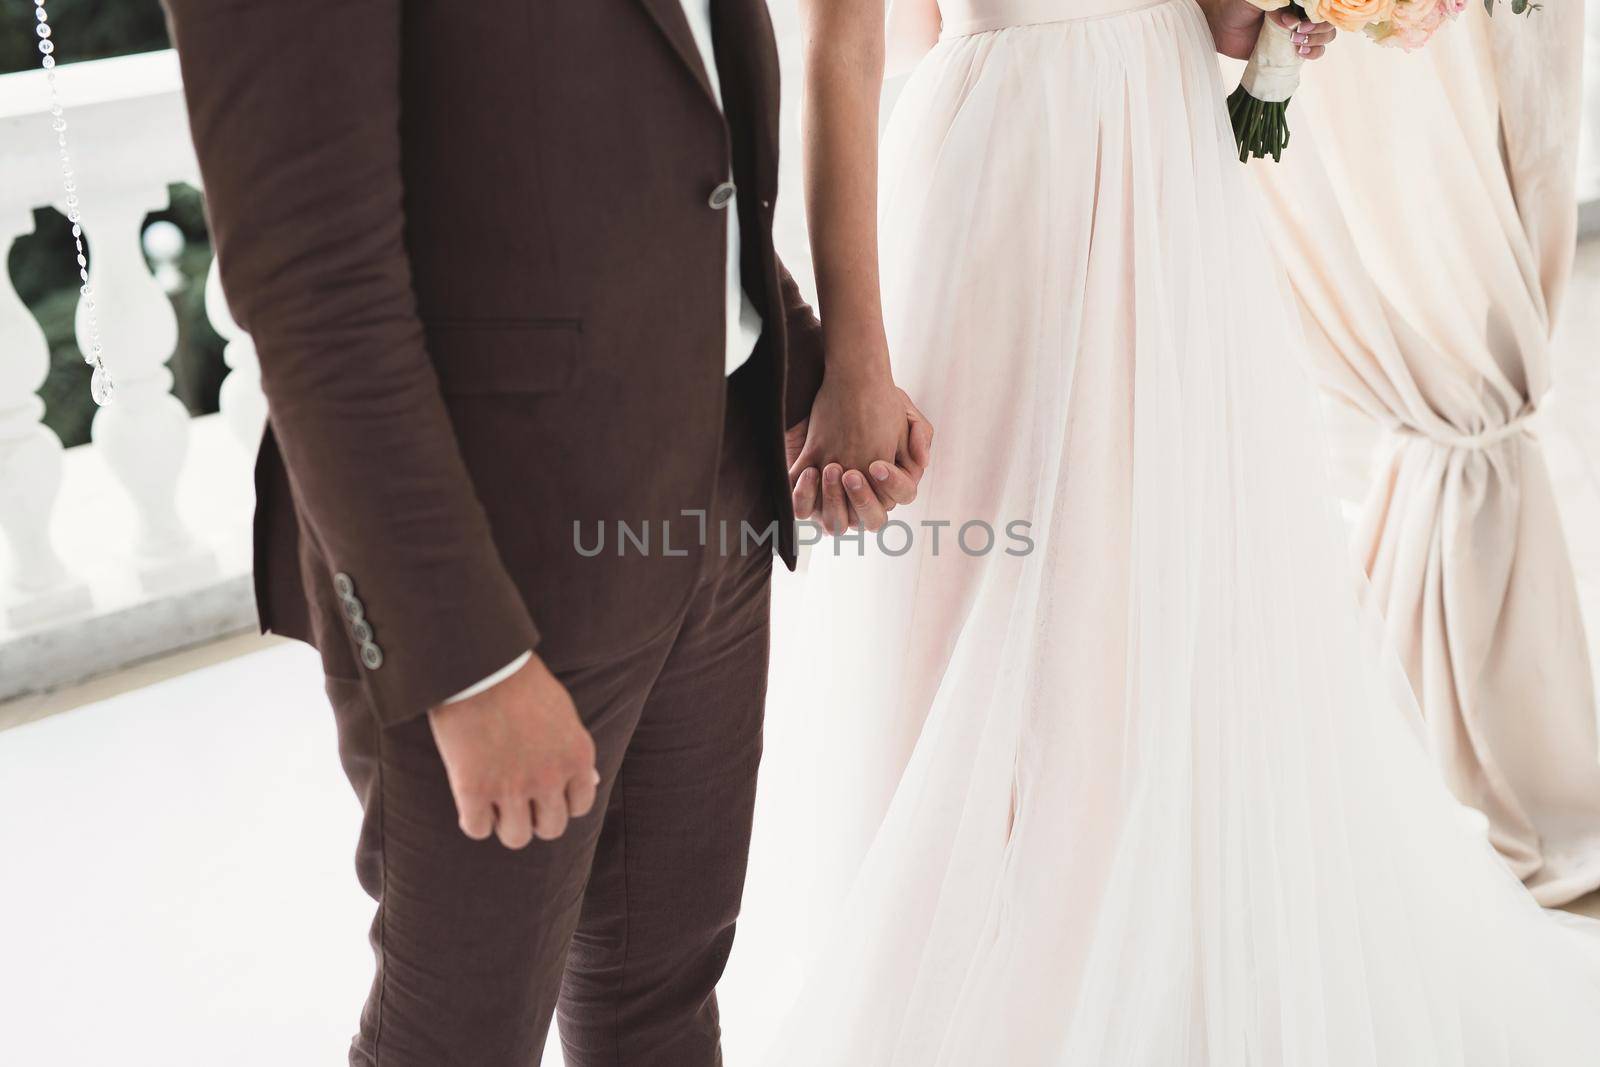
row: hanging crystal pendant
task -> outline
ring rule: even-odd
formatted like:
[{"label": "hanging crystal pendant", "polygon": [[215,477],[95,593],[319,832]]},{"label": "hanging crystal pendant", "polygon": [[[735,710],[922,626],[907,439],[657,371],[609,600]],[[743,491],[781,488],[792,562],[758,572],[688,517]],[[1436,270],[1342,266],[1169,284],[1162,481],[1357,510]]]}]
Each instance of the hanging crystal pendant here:
[{"label": "hanging crystal pendant", "polygon": [[97,405],[104,406],[110,402],[114,394],[114,385],[105,365],[99,333],[97,309],[90,281],[75,176],[68,150],[67,133],[68,125],[64,117],[56,76],[55,48],[44,0],[35,0],[38,46],[49,87],[52,128],[57,137],[68,218],[71,223],[76,259],[82,284],[80,290],[88,343],[83,354],[84,360],[94,368],[91,378],[91,397]]},{"label": "hanging crystal pendant", "polygon": [[114,385],[103,364],[97,364],[92,372],[91,381],[91,397],[98,406],[104,406],[111,402],[114,395]]}]

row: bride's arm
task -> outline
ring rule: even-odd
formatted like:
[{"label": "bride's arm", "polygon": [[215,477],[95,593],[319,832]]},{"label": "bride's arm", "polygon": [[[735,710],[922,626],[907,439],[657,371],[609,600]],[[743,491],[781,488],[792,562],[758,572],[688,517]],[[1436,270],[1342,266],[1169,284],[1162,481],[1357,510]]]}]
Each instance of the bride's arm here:
[{"label": "bride's arm", "polygon": [[792,468],[798,510],[808,510],[801,501],[814,495],[820,474],[823,525],[836,533],[849,520],[875,528],[883,522],[882,508],[861,505],[872,500],[874,487],[864,475],[870,471],[884,503],[893,506],[894,465],[919,475],[931,434],[893,382],[879,293],[877,226],[877,154],[878,116],[884,64],[883,6],[861,0],[802,0],[805,53],[805,195],[827,357],[822,386],[811,412],[804,445]]},{"label": "bride's arm", "polygon": [[884,29],[882,5],[858,0],[802,0],[805,70],[804,90],[805,196],[820,306],[830,343],[828,373],[888,376],[889,364],[879,293],[877,223],[879,102],[884,72]]}]

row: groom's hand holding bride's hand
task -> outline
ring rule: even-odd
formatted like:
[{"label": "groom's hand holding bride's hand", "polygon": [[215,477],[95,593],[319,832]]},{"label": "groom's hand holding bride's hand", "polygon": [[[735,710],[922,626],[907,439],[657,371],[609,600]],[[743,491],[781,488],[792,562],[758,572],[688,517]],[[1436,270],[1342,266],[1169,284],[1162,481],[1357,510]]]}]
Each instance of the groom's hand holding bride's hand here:
[{"label": "groom's hand holding bride's hand", "polygon": [[594,806],[598,781],[595,747],[566,689],[536,654],[514,674],[479,694],[430,709],[429,720],[457,808],[460,828],[469,837],[481,841],[494,834],[506,848],[521,849],[535,837],[548,841],[561,837],[570,819],[586,815]]},{"label": "groom's hand holding bride's hand", "polygon": [[837,535],[851,528],[882,529],[896,505],[912,503],[930,459],[934,428],[884,369],[859,374],[830,367],[808,417],[788,431],[787,442],[795,516],[799,521],[817,516],[825,531]]}]

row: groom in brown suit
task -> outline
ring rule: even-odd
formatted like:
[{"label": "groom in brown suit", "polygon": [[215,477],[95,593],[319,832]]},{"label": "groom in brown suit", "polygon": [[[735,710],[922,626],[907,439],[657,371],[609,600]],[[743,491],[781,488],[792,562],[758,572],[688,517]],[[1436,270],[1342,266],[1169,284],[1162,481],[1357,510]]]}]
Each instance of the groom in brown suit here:
[{"label": "groom in brown suit", "polygon": [[[349,1062],[374,1067],[525,1067],[537,1063],[556,1004],[570,1065],[719,1063],[715,985],[730,949],[743,881],[761,739],[772,544],[791,567],[795,548],[784,433],[804,420],[823,374],[822,330],[774,255],[771,230],[777,183],[778,67],[764,0],[168,0],[225,288],[235,315],[255,339],[271,418],[257,466],[256,591],[264,628],[315,643],[322,653],[346,770],[365,809],[357,873],[379,906],[371,933],[378,967]],[[880,488],[886,504],[911,496],[921,467],[911,463]]]}]

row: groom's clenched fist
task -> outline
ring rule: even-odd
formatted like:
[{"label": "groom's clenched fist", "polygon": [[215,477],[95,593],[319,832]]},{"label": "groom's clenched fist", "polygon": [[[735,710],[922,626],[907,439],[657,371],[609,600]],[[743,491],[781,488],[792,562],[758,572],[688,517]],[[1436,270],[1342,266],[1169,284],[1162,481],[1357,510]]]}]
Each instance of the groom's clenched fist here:
[{"label": "groom's clenched fist", "polygon": [[536,655],[510,677],[479,694],[431,709],[428,716],[458,810],[460,828],[467,836],[481,841],[494,833],[506,848],[521,849],[533,839],[554,840],[565,832],[569,819],[585,815],[593,808],[598,780],[594,742],[583,726],[568,692]]}]

